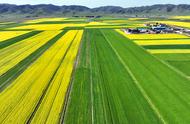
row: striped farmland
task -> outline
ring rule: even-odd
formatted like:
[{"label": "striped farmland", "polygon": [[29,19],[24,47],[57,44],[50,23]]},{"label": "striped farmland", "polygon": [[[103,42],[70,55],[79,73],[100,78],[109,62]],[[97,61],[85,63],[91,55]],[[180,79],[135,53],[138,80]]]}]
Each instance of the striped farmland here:
[{"label": "striped farmland", "polygon": [[[188,36],[176,34],[150,34],[136,35],[138,34],[127,35],[119,29],[115,29],[129,26],[136,27],[143,26],[141,19],[98,19],[94,19],[90,22],[84,18],[74,19],[76,18],[44,18],[20,23],[14,23],[2,28],[0,33],[13,34],[1,39],[0,40],[0,124],[182,124],[188,124],[190,121],[189,114],[190,116],[190,88],[189,84],[190,68],[190,50],[189,52],[190,40]],[[23,33],[17,35],[18,31]]]},{"label": "striped farmland", "polygon": [[[76,52],[75,52],[74,56],[69,52],[69,47],[74,48],[77,52],[77,48],[80,42],[80,38],[82,34],[82,32],[77,33],[77,31],[70,31],[67,33],[54,45],[49,49],[34,63],[24,72],[7,88],[0,94],[0,99],[4,99],[8,94],[9,98],[5,100],[1,103],[0,112],[1,115],[0,120],[3,123],[11,122],[20,123],[25,122],[30,119],[31,114],[32,114],[35,109],[35,105],[37,107],[38,103],[43,95],[43,91],[49,87],[50,85],[49,83],[56,74],[55,75],[53,74],[57,72],[57,69],[61,63],[61,62],[64,58],[65,55],[70,57],[71,56],[73,56],[72,60],[70,61],[66,60],[65,62],[71,62],[71,66],[68,66],[71,68],[70,73],[72,70],[73,62],[75,58],[76,54]],[[41,72],[42,72],[46,72],[41,75],[37,74]],[[66,66],[70,65],[70,63],[65,63],[67,64]],[[73,41],[75,37],[75,35],[77,39]],[[70,44],[74,42],[72,45]],[[60,80],[57,81],[61,81],[61,78]],[[68,77],[69,79],[69,74]]]}]

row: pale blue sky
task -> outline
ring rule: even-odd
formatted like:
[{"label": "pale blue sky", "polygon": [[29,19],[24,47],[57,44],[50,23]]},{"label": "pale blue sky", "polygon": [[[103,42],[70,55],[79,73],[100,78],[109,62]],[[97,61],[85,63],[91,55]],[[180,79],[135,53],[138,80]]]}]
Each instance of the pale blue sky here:
[{"label": "pale blue sky", "polygon": [[130,7],[146,5],[159,4],[190,4],[190,0],[0,0],[0,3],[4,3],[17,4],[47,4],[64,5],[82,5],[90,7],[95,7],[108,5],[112,5],[126,7]]}]

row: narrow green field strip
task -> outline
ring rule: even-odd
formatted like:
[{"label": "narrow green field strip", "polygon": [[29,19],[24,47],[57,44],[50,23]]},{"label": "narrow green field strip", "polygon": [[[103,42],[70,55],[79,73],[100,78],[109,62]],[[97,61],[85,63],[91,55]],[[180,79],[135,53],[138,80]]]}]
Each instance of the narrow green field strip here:
[{"label": "narrow green field strip", "polygon": [[37,35],[37,34],[41,32],[39,31],[34,31],[30,32],[26,34],[21,35],[7,40],[0,42],[0,49],[2,49],[11,45],[18,42],[23,40],[24,39]]},{"label": "narrow green field strip", "polygon": [[51,39],[60,33],[60,31],[46,31],[36,35],[34,36],[36,37],[32,37],[23,41],[23,44],[18,45],[19,49],[13,48],[12,47],[5,49],[0,50],[0,68],[0,75],[2,75],[3,74],[16,65],[21,61],[31,54],[39,48],[45,44]]},{"label": "narrow green field strip", "polygon": [[[64,123],[69,124],[84,124],[84,123],[88,124],[92,122],[92,113],[91,93],[91,70],[90,66],[91,46],[90,42],[86,42],[89,40],[89,33],[85,30],[83,38],[81,42],[82,43],[81,47],[78,61],[76,67],[72,82],[71,81],[72,86],[71,87],[70,96],[68,100],[66,111],[64,118]],[[74,118],[76,119],[71,119]]]},{"label": "narrow green field strip", "polygon": [[[25,71],[7,88],[0,94],[0,99],[4,99],[4,97],[10,96],[4,102],[0,103],[1,104],[0,111],[1,116],[0,117],[0,122],[3,123],[8,123],[13,122],[18,123],[27,122],[27,121],[32,113],[46,88],[49,86],[49,82],[52,81],[52,77],[53,77],[62,60],[65,55],[70,44],[75,35],[76,35],[77,31],[73,31],[75,32],[70,32],[66,33],[63,37],[66,37],[71,39],[71,41],[65,42],[61,40],[59,40],[51,47],[38,59]],[[33,77],[25,79],[26,76]],[[37,74],[40,73],[41,75]]]},{"label": "narrow green field strip", "polygon": [[16,65],[12,68],[2,75],[0,77],[0,89],[1,91],[10,84],[21,74],[22,74],[23,71],[36,60],[47,50],[55,43],[56,43],[56,41],[62,37],[67,31],[62,31],[62,32],[53,38],[48,42],[44,45],[39,48],[34,52],[28,56],[28,57],[21,61]]},{"label": "narrow green field strip", "polygon": [[103,79],[103,73],[100,67],[100,61],[98,55],[98,51],[96,43],[99,40],[101,40],[97,34],[96,30],[87,30],[88,34],[88,38],[86,42],[91,42],[89,43],[90,45],[91,55],[89,59],[91,61],[89,61],[91,77],[90,78],[90,92],[91,98],[89,99],[91,104],[91,123],[95,124],[98,123],[112,123],[115,121],[113,117],[116,114],[111,110],[115,110],[115,106],[112,105],[111,100],[107,97],[109,97],[108,90],[109,89],[106,84],[103,83],[107,81]]},{"label": "narrow green field strip", "polygon": [[148,49],[190,49],[190,44],[180,44],[176,45],[142,45],[143,48]]},{"label": "narrow green field strip", "polygon": [[79,26],[81,27],[66,27],[61,30],[82,30],[86,27],[82,26]]},{"label": "narrow green field strip", "polygon": [[167,61],[168,63],[181,71],[188,76],[190,76],[190,60],[188,61]]},{"label": "narrow green field strip", "polygon": [[[79,60],[74,75],[72,83],[71,94],[69,98],[68,104],[63,124],[64,123],[68,124],[73,123],[77,124],[90,123],[112,123],[109,107],[108,105],[107,94],[105,90],[102,85],[102,78],[98,63],[96,50],[95,46],[94,41],[90,41],[95,38],[94,37],[89,30],[86,30],[83,39],[82,44],[82,48],[80,52]],[[74,118],[76,119],[71,119]]]},{"label": "narrow green field strip", "polygon": [[[174,68],[161,61],[160,61],[140,47],[135,44],[130,40],[118,33],[117,32],[105,30],[106,31],[103,31],[108,40],[121,58],[125,64],[131,71],[131,72],[134,76],[138,82],[138,86],[139,84],[148,96],[149,99],[153,104],[163,118],[164,122],[169,123],[188,123],[190,120],[188,116],[190,114],[189,110],[190,106],[189,102],[190,100],[189,94],[190,90],[189,86],[189,79],[183,74],[178,71]],[[116,41],[120,41],[121,42],[116,42]]]},{"label": "narrow green field strip", "polygon": [[155,54],[153,55],[162,60],[171,61],[185,61],[190,60],[190,54],[188,53],[182,53],[180,54],[173,53],[169,54]]}]

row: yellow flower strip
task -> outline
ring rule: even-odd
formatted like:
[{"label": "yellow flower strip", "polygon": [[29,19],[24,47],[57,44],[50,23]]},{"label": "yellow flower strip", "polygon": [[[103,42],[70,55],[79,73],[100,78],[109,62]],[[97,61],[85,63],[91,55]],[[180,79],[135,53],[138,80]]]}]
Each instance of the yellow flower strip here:
[{"label": "yellow flower strip", "polygon": [[9,29],[26,29],[41,30],[58,30],[62,29],[67,25],[61,24],[37,24],[39,25],[35,24],[37,25],[32,25],[20,26],[12,28]]},{"label": "yellow flower strip", "polygon": [[52,107],[48,118],[46,123],[50,124],[53,123],[58,123],[61,115],[60,114],[62,111],[63,104],[64,102],[67,89],[68,86],[71,78],[71,75],[73,68],[74,63],[78,50],[82,35],[82,32],[80,32],[80,35],[76,38],[76,42],[75,46],[72,46],[74,47],[70,49],[74,51],[70,51],[68,54],[68,57],[71,57],[69,64],[66,66],[68,66],[68,70],[67,73],[65,73],[62,79],[61,85],[55,99],[54,103]]},{"label": "yellow flower strip", "polygon": [[172,16],[171,19],[190,19],[190,16]]},{"label": "yellow flower strip", "polygon": [[[148,49],[147,51],[153,54],[162,53],[190,53],[190,50],[180,49],[158,49],[150,50]],[[127,34],[126,34],[122,31],[118,29],[115,30],[124,36],[127,37],[128,37]]]},{"label": "yellow flower strip", "polygon": [[18,36],[21,35],[28,33],[30,32],[28,31],[0,31],[0,42],[13,38]]},{"label": "yellow flower strip", "polygon": [[167,24],[169,25],[181,27],[190,28],[190,23],[188,22],[184,22],[170,21],[157,21],[155,22]]},{"label": "yellow flower strip", "polygon": [[42,19],[37,19],[25,21],[24,23],[37,23],[47,21],[63,21],[67,18],[40,18]]},{"label": "yellow flower strip", "polygon": [[[25,42],[21,42],[24,44],[22,44],[23,48],[17,49],[7,48],[13,50],[8,52],[6,53],[8,54],[4,54],[3,59],[1,56],[0,63],[0,75],[1,75],[7,71],[11,68],[13,67],[25,58],[39,48],[46,43],[51,39],[56,36],[56,35],[60,33],[60,31],[47,31],[42,33],[36,37],[30,38],[31,39],[26,39]],[[27,47],[24,47],[25,46]]]},{"label": "yellow flower strip", "polygon": [[144,20],[149,18],[128,18],[128,20],[133,21],[140,20]]},{"label": "yellow flower strip", "polygon": [[9,28],[12,29],[26,29],[41,30],[53,30],[51,31],[56,30],[60,30],[66,27],[77,27],[86,26],[86,24],[85,23],[79,24],[69,23],[71,24],[35,24],[34,26],[34,24],[22,26],[15,27],[13,28]]},{"label": "yellow flower strip", "polygon": [[[23,49],[24,48],[29,46],[27,45],[34,43],[35,44],[36,42],[36,40],[41,40],[41,39],[37,37],[42,37],[42,34],[44,34],[44,33],[44,32],[38,34],[34,36],[26,39],[24,39],[20,41],[5,48],[0,50],[0,60],[6,57],[6,56],[11,54],[19,50],[19,49]],[[35,42],[32,40],[35,39],[36,39]],[[45,34],[47,35],[47,33],[45,33]],[[44,36],[43,36],[44,38],[46,37]]]},{"label": "yellow flower strip", "polygon": [[136,39],[140,40],[147,39],[174,39],[179,38],[177,39],[184,38],[190,38],[188,36],[177,34],[126,34],[127,38],[132,39]]},{"label": "yellow flower strip", "polygon": [[190,53],[190,50],[186,49],[158,49],[154,50],[146,50],[149,52],[153,54],[164,53],[162,54],[167,53],[165,54],[172,53]]},{"label": "yellow flower strip", "polygon": [[139,45],[179,45],[182,44],[180,45],[185,44],[190,44],[190,39],[185,40],[181,39],[183,40],[179,39],[177,40],[139,40],[133,41]]},{"label": "yellow flower strip", "polygon": [[81,29],[77,35],[77,36],[73,42],[72,46],[71,47],[63,61],[63,62],[60,67],[53,80],[52,80],[50,88],[49,88],[47,93],[44,98],[32,121],[33,124],[40,123],[46,123],[46,119],[47,121],[47,123],[58,123],[61,115],[60,114],[62,110],[62,108],[64,104],[65,95],[70,81],[72,72],[73,70],[76,57],[80,43],[83,32]]},{"label": "yellow flower strip", "polygon": [[0,94],[0,100],[2,101],[0,104],[0,121],[2,124],[5,123],[12,123],[12,122],[21,124],[28,120],[29,117],[34,110],[40,98],[48,84],[55,72],[61,61],[63,56],[65,55],[66,51],[73,39],[77,32],[78,31],[69,31],[59,40],[35,62],[24,72],[7,88]]}]

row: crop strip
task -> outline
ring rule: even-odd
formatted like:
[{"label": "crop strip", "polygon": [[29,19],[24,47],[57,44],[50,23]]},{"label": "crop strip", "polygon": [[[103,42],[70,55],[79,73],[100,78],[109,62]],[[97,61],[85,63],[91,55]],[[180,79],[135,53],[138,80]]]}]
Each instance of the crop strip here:
[{"label": "crop strip", "polygon": [[[167,64],[148,53],[143,49],[135,44],[130,40],[126,39],[122,36],[119,34],[115,33],[115,36],[110,30],[110,35],[109,39],[115,47],[124,61],[129,67],[132,71],[136,78],[141,84],[141,85],[147,93],[149,97],[158,109],[164,119],[167,123],[173,123],[188,122],[189,120],[190,119],[186,116],[189,112],[187,108],[189,108],[189,102],[190,100],[188,95],[189,89],[188,85],[189,79],[183,74]],[[122,44],[117,44],[112,41],[114,37],[118,37],[118,40],[122,41],[120,43]],[[130,61],[128,61],[125,57],[129,55],[130,59]],[[135,63],[135,67],[134,65],[133,67],[134,63],[131,63],[132,59]],[[143,76],[141,71],[138,70],[144,70],[143,71]],[[147,83],[147,78],[150,83]],[[171,104],[174,102],[175,100],[175,104]],[[121,51],[123,51],[124,55]],[[157,69],[159,66],[159,70]],[[137,71],[136,69],[137,67],[138,69]],[[131,53],[131,56],[130,54],[127,53]],[[128,40],[128,42],[125,41]],[[144,77],[147,76],[146,78]],[[165,102],[160,102],[163,101]]]},{"label": "crop strip", "polygon": [[147,49],[148,52],[152,54],[189,54],[190,53],[190,49]]},{"label": "crop strip", "polygon": [[[142,40],[146,42],[146,41],[152,41],[152,40],[155,40],[156,43],[156,40],[164,41],[163,40],[169,40],[170,41],[170,40],[190,40],[190,38],[187,37],[187,38],[172,38],[172,37],[171,38],[155,38],[155,39],[150,38],[150,39],[131,39],[131,40],[136,41],[137,43]],[[156,35],[156,34],[155,34]],[[147,37],[148,37],[148,36]],[[164,37],[164,36],[163,36]],[[130,39],[130,38],[129,38]]]},{"label": "crop strip", "polygon": [[34,37],[27,39],[21,43],[16,45],[16,44],[10,47],[8,47],[5,49],[0,50],[0,53],[2,53],[0,59],[0,75],[4,74],[7,71],[13,67],[29,55],[33,53],[36,50],[42,46],[55,36],[61,32],[59,31],[55,32],[57,31],[51,32],[53,31],[46,31],[44,32],[39,34]]},{"label": "crop strip", "polygon": [[[65,77],[64,74],[66,73],[70,73],[67,70],[68,67],[64,67],[63,66],[64,63],[64,66],[69,66],[66,64],[70,61],[66,61],[68,58],[68,52],[72,52],[71,48],[72,50],[73,43],[77,35],[77,33],[72,39],[68,39],[68,37],[66,38],[67,37],[60,39],[64,42],[68,42],[66,43],[69,44],[69,45],[66,51],[64,56],[61,61],[59,66],[54,74],[54,75],[49,83],[50,83],[49,87],[46,88],[46,92],[44,94],[44,98],[43,96],[40,102],[39,100],[39,106],[36,106],[36,111],[33,112],[33,115],[32,115],[30,120],[28,120],[32,123],[45,123],[50,113],[51,108],[54,102],[56,96],[59,90],[60,86],[67,82],[62,82],[62,80],[61,78]],[[67,89],[67,87],[64,88]],[[59,103],[62,104],[64,103]],[[62,98],[64,98],[63,96]],[[69,79],[69,76],[68,77]]]},{"label": "crop strip", "polygon": [[[54,74],[61,61],[61,60],[65,53],[67,48],[68,48],[69,42],[63,42],[59,40],[50,48],[34,63],[21,75],[14,81],[12,85],[5,89],[2,93],[0,98],[2,99],[8,95],[10,99],[8,99],[2,103],[1,102],[2,107],[0,109],[2,109],[1,114],[2,112],[1,121],[5,123],[9,122],[13,120],[18,122],[16,123],[22,122],[26,122],[29,118],[35,108],[35,107],[40,99],[43,92],[48,85],[48,82],[51,81],[52,77]],[[28,78],[27,80],[21,81],[28,75],[33,78]],[[13,89],[17,89],[17,93],[11,93]],[[68,37],[70,33],[69,31],[66,35]],[[41,75],[36,74],[36,72],[41,73]],[[25,106],[26,104],[26,107],[20,107],[24,105]],[[43,63],[45,59],[46,63]],[[5,109],[3,106],[6,105]],[[70,39],[74,37],[69,37]],[[16,117],[19,116],[19,119]],[[31,97],[32,95],[32,99],[30,99]],[[15,98],[17,99],[12,99]],[[13,116],[8,116],[11,115]]]},{"label": "crop strip", "polygon": [[83,42],[85,31],[84,29],[83,32],[83,33],[79,47],[78,54],[77,52],[76,60],[74,64],[74,71],[73,69],[71,76],[72,74],[71,79],[72,80],[70,80],[68,88],[65,96],[65,100],[64,105],[62,111],[61,118],[60,119],[60,123],[64,123],[64,121],[67,109],[71,95],[72,87],[73,89],[74,74],[76,73],[76,69],[79,63],[81,51],[83,47]]},{"label": "crop strip", "polygon": [[0,77],[0,91],[1,91],[7,86],[12,83],[15,79],[16,78],[30,65],[36,60],[47,50],[55,43],[57,42],[57,40],[61,38],[67,31],[62,31],[62,32],[53,38],[51,40],[31,54],[26,58],[20,62],[12,68],[2,75]]},{"label": "crop strip", "polygon": [[0,42],[0,49],[1,49],[13,44],[23,40],[24,39],[31,37],[41,32],[42,31],[32,31],[26,34],[21,35],[7,40]]},{"label": "crop strip", "polygon": [[[133,81],[127,71],[123,66],[108,43],[105,39],[100,30],[94,29],[88,29],[85,34],[83,44],[83,48],[81,52],[79,62],[77,66],[76,71],[74,75],[74,81],[72,87],[71,93],[63,123],[68,124],[73,123],[77,124],[90,123],[106,123],[110,124],[115,123],[138,123],[142,122],[147,123],[159,123],[161,122],[155,114],[147,102],[139,91],[139,89],[134,85]],[[136,99],[138,95],[139,99]],[[90,100],[93,99],[93,102]]]},{"label": "crop strip", "polygon": [[144,47],[146,49],[190,49],[190,45],[188,44],[180,44],[176,45],[142,45],[142,47]]}]

